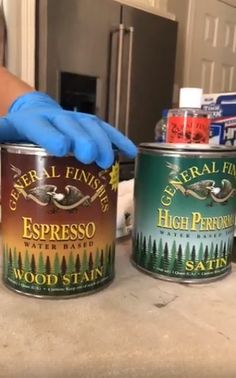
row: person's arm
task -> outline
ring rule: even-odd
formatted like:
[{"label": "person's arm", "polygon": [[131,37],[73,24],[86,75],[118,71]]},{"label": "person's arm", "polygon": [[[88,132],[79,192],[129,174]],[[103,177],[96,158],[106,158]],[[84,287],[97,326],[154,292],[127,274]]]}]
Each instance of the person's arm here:
[{"label": "person's arm", "polygon": [[0,67],[0,116],[2,116],[6,115],[10,106],[16,99],[17,98],[29,92],[31,92],[36,91],[32,87],[25,83],[21,80],[9,72],[6,68],[2,67]]}]

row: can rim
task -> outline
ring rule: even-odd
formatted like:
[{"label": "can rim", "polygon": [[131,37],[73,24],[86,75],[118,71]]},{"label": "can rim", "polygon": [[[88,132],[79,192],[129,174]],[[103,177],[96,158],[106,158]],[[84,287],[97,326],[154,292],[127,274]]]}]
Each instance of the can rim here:
[{"label": "can rim", "polygon": [[53,156],[43,148],[38,145],[31,143],[3,143],[0,145],[1,149],[9,151],[7,152],[12,152],[20,154],[26,152],[28,153],[26,154],[33,154],[37,152],[40,155],[44,155]]},{"label": "can rim", "polygon": [[[75,155],[73,153],[69,153],[66,155],[62,156],[58,156],[54,155],[49,152],[44,148],[36,144],[30,143],[1,143],[0,146],[1,149],[6,150],[9,152],[20,154],[25,153],[30,155],[33,154],[37,153],[38,155],[45,156],[50,156],[59,157],[57,158],[73,156]],[[114,156],[118,156],[118,148],[114,146],[111,147],[116,155]]]},{"label": "can rim", "polygon": [[174,152],[201,152],[205,153],[218,152],[235,152],[236,154],[236,146],[220,145],[198,144],[182,144],[162,143],[142,143],[138,145],[141,150],[145,149],[150,150],[155,150],[159,151],[160,150]]}]

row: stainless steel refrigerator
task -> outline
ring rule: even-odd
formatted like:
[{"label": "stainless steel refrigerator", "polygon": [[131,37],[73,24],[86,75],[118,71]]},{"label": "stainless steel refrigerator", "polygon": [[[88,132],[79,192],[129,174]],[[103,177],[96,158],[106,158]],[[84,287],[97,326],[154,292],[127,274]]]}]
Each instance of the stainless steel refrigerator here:
[{"label": "stainless steel refrigerator", "polygon": [[[154,125],[160,117],[163,109],[171,107],[173,90],[177,31],[177,22],[121,4],[112,0],[37,0],[37,21],[36,68],[37,88],[46,92],[58,100],[65,109],[72,109],[96,114],[122,131],[136,143],[154,141]],[[126,164],[128,177],[131,171]]]}]

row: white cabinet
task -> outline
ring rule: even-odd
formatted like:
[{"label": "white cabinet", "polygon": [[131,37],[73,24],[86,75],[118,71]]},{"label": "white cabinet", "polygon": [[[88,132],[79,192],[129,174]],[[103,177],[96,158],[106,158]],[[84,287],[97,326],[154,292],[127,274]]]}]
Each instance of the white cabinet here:
[{"label": "white cabinet", "polygon": [[165,18],[175,20],[175,16],[170,12],[167,11],[167,8],[168,0],[112,0],[114,1],[134,7],[148,12],[156,14]]},{"label": "white cabinet", "polygon": [[189,11],[187,33],[188,37],[186,41],[185,54],[184,85],[201,86],[206,93],[214,92],[235,91],[236,85],[236,9],[232,2],[226,2],[215,0],[189,0]]}]

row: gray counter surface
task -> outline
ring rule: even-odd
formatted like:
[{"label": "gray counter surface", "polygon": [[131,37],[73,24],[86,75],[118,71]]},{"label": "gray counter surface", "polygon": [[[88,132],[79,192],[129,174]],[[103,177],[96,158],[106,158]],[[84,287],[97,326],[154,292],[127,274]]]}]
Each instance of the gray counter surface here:
[{"label": "gray counter surface", "polygon": [[0,347],[0,377],[80,377],[84,378],[97,377],[117,377],[128,378],[137,377],[178,378],[199,377],[230,378],[236,377],[236,265],[233,264],[232,273],[222,280],[202,285],[186,285],[157,280],[136,270],[129,262],[130,240],[124,240],[117,243],[116,277],[113,283],[105,289],[90,296],[66,300],[43,300],[26,297],[13,292],[0,285],[0,322],[1,326]]}]

